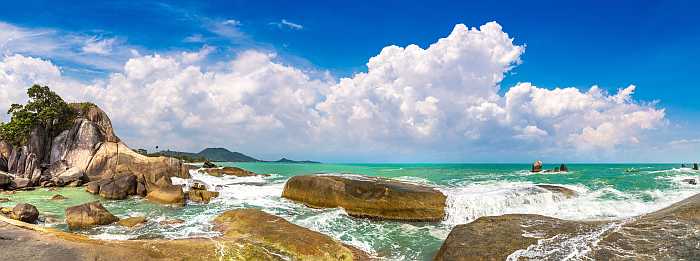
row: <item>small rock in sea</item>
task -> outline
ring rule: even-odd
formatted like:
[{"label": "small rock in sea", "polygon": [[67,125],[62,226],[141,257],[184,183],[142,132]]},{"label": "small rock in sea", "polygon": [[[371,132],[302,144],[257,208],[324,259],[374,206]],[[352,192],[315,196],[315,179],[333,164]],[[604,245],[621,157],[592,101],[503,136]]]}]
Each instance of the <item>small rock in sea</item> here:
[{"label": "small rock in sea", "polygon": [[67,199],[66,197],[59,194],[55,194],[57,195],[53,195],[50,199],[51,200],[63,200]]},{"label": "small rock in sea", "polygon": [[695,179],[683,179],[682,181],[689,184],[693,185],[697,185],[697,180]]},{"label": "small rock in sea", "polygon": [[0,198],[0,203],[3,203],[11,201],[9,198]]},{"label": "small rock in sea", "polygon": [[12,218],[23,222],[30,223],[34,223],[38,220],[39,213],[36,207],[30,204],[22,203],[20,203],[15,206],[12,210]]},{"label": "small rock in sea", "polygon": [[147,220],[146,218],[141,216],[136,216],[138,217],[131,217],[123,219],[117,222],[117,226],[118,225],[129,228],[133,228],[145,224]]},{"label": "small rock in sea", "polygon": [[537,173],[535,172],[541,172],[542,170],[542,165],[543,165],[542,161],[538,160],[532,164],[532,167],[531,172]]},{"label": "small rock in sea", "polygon": [[160,225],[164,225],[173,226],[180,225],[185,223],[185,221],[181,219],[167,219],[169,220],[164,220],[159,222]]},{"label": "small rock in sea", "polygon": [[694,163],[693,166],[693,170],[700,170],[699,165],[698,167],[698,163]]},{"label": "small rock in sea", "polygon": [[561,164],[559,168],[561,172],[568,172],[568,168],[565,164]]},{"label": "small rock in sea", "polygon": [[215,164],[208,161],[208,160],[203,163],[203,168],[216,168],[219,167]]}]

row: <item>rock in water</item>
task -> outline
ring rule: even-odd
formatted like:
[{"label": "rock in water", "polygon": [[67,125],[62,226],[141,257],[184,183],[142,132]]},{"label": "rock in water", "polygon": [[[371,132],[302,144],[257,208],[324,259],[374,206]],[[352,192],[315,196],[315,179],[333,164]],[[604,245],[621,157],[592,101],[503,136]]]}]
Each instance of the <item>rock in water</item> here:
[{"label": "rock in water", "polygon": [[446,196],[439,191],[430,187],[391,180],[382,178],[362,176],[345,176],[312,175],[308,176],[296,176],[289,179],[285,185],[282,197],[301,202],[311,207],[324,208],[330,208],[343,207],[349,215],[357,217],[411,221],[438,221],[444,218],[445,212]]},{"label": "rock in water", "polygon": [[693,166],[693,170],[700,170],[698,163],[694,163]]},{"label": "rock in water", "polygon": [[31,182],[29,179],[25,178],[16,178],[13,180],[13,184],[12,186],[16,189],[23,189],[29,187]]},{"label": "rock in water", "polygon": [[15,206],[12,211],[12,218],[21,221],[28,223],[34,223],[38,220],[39,213],[36,207],[30,204],[22,203],[20,203]]},{"label": "rock in water", "polygon": [[103,207],[101,203],[96,201],[76,206],[70,207],[65,210],[66,222],[71,230],[83,228],[88,228],[99,225],[107,225],[118,221],[119,219]]},{"label": "rock in water", "polygon": [[[215,229],[224,232],[223,239],[245,238],[244,244],[252,244],[249,251],[236,259],[245,260],[276,260],[284,257],[289,260],[366,260],[370,259],[365,253],[353,247],[341,243],[328,236],[291,223],[282,218],[269,214],[257,209],[239,209],[224,212],[214,220]],[[261,249],[268,249],[263,252],[255,253]]]},{"label": "rock in water", "polygon": [[216,168],[219,167],[215,164],[208,161],[208,160],[203,163],[203,168]]},{"label": "rock in water", "polygon": [[147,221],[145,217],[139,216],[137,217],[131,217],[119,220],[116,225],[118,225],[129,228],[133,228],[134,227],[143,225]]},{"label": "rock in water", "polygon": [[63,200],[67,199],[66,197],[59,194],[55,194],[57,195],[53,195],[50,199],[51,200]]},{"label": "rock in water", "polygon": [[535,173],[543,171],[542,170],[542,165],[543,165],[542,161],[538,160],[532,164],[532,167],[531,172]]},{"label": "rock in water", "polygon": [[[221,177],[225,175],[230,176],[244,177],[255,176],[260,175],[253,172],[243,169],[235,167],[225,167],[221,168],[209,168],[201,169],[197,172],[207,174],[212,176]],[[268,176],[266,175],[261,175],[264,176]]]},{"label": "rock in water", "polygon": [[568,172],[568,168],[565,164],[561,164],[559,168],[560,171],[563,172]]},{"label": "rock in water", "polygon": [[210,191],[193,189],[193,190],[188,191],[188,199],[192,201],[203,203],[208,203],[212,200],[211,199],[215,198],[219,196],[219,192]]},{"label": "rock in water", "polygon": [[[700,239],[700,193],[664,209],[632,219],[617,221],[570,221],[537,215],[513,214],[498,216],[482,217],[466,225],[458,225],[452,230],[433,260],[551,260],[573,259],[592,260],[695,260],[699,251]],[[590,251],[576,251],[567,246],[585,244]],[[569,256],[577,252],[580,256]]]},{"label": "rock in water", "polygon": [[99,190],[99,195],[107,199],[119,199],[117,200],[126,199],[128,196],[136,194],[137,184],[136,176],[128,174],[123,174],[123,175],[116,177],[113,179],[109,179],[100,185]]},{"label": "rock in water", "polygon": [[552,185],[541,184],[535,186],[552,192],[559,193],[563,195],[568,198],[574,197],[578,194],[573,190],[560,186]]},{"label": "rock in water", "polygon": [[185,195],[182,189],[182,187],[178,186],[170,185],[172,186],[157,188],[147,194],[146,199],[155,202],[165,204],[180,205],[180,206],[184,205],[185,201]]}]

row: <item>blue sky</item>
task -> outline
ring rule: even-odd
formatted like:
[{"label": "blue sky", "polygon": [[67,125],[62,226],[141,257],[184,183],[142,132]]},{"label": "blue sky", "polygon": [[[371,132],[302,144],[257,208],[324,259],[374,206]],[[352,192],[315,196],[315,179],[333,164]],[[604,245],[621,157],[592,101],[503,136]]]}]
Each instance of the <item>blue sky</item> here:
[{"label": "blue sky", "polygon": [[[16,53],[48,60],[61,69],[65,77],[88,84],[108,78],[114,73],[121,73],[123,64],[134,55],[133,49],[140,55],[160,54],[171,55],[182,52],[196,52],[206,46],[214,48],[199,66],[215,70],[220,64],[234,59],[247,50],[275,53],[274,61],[305,71],[312,77],[328,77],[335,81],[367,71],[368,59],[377,55],[386,46],[415,44],[425,49],[451,32],[457,23],[477,27],[495,20],[512,39],[514,45],[525,47],[516,67],[505,71],[498,94],[503,95],[518,82],[529,82],[541,88],[576,87],[583,92],[596,85],[612,94],[631,84],[636,85],[634,100],[638,103],[658,102],[656,108],[665,109],[665,126],[643,134],[650,140],[691,141],[699,137],[694,120],[700,111],[700,105],[694,92],[699,85],[694,73],[698,68],[700,30],[699,5],[691,1],[518,1],[504,3],[433,1],[426,2],[386,1],[347,2],[323,1],[302,3],[287,1],[174,1],[155,2],[113,1],[101,3],[93,1],[27,1],[6,2],[0,14],[0,21],[32,32],[51,30],[55,39],[64,34],[75,35],[79,40],[110,41],[110,54],[99,54],[104,63],[88,64],[69,51],[63,54],[25,52],[4,48],[5,55]],[[461,161],[470,161],[467,156],[451,157],[457,151],[439,151],[427,156],[416,152],[421,145],[407,149],[389,146],[400,151],[409,150],[405,156],[394,158],[378,153],[376,157],[399,161]],[[617,149],[610,157],[622,161],[646,160],[659,156],[651,153],[643,158],[630,158]],[[334,151],[328,160],[345,160],[350,152]],[[529,156],[507,153],[506,159],[525,160]],[[259,143],[229,145],[244,149],[256,148]],[[271,150],[253,149],[260,155],[273,157]],[[577,160],[599,160],[584,152]],[[493,157],[478,157],[474,160],[493,161]],[[181,144],[182,149],[192,149],[195,145]],[[134,134],[135,143],[141,144],[139,134]],[[299,152],[296,156],[319,155]],[[673,154],[688,154],[683,150]]]}]

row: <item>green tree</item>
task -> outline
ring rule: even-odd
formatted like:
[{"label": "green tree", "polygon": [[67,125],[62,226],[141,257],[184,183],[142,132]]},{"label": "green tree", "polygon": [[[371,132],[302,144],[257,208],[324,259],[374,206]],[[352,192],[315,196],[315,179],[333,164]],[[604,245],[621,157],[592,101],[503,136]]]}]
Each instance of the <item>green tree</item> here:
[{"label": "green tree", "polygon": [[26,105],[12,104],[8,112],[11,120],[7,123],[0,123],[0,139],[4,140],[15,145],[21,145],[27,142],[32,130],[39,126],[43,127],[51,137],[70,126],[74,113],[73,109],[58,95],[54,92],[50,90],[48,86],[33,85],[28,89],[27,93],[29,100]]}]

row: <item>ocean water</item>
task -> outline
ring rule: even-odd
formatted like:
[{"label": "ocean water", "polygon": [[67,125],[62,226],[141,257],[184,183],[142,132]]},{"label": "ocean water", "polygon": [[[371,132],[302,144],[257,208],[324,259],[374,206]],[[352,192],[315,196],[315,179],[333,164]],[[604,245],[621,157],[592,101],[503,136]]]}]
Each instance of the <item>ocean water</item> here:
[{"label": "ocean water", "polygon": [[[138,198],[119,201],[104,200],[84,192],[82,188],[61,188],[54,191],[42,189],[0,196],[10,198],[14,202],[0,203],[0,206],[12,206],[18,202],[27,202],[36,205],[47,218],[46,225],[65,229],[63,211],[66,207],[94,200],[101,200],[106,208],[119,217],[145,216],[150,220],[145,226],[131,230],[115,226],[105,226],[79,232],[95,238],[119,240],[161,237],[167,238],[210,237],[218,235],[211,228],[210,221],[222,211],[239,208],[257,208],[282,217],[296,224],[328,235],[386,260],[430,260],[455,225],[468,223],[480,217],[513,213],[538,214],[573,220],[608,220],[626,218],[657,210],[700,192],[700,186],[683,183],[683,178],[700,178],[700,173],[675,164],[570,164],[568,173],[546,174],[531,174],[529,164],[290,164],[268,163],[220,163],[220,165],[241,167],[258,173],[272,174],[268,177],[213,177],[192,172],[193,179],[204,181],[212,189],[222,194],[209,204],[189,204],[182,209],[153,204]],[[312,209],[280,197],[285,181],[292,176],[317,173],[359,174],[384,177],[436,187],[447,195],[447,217],[442,222],[418,223],[367,220],[349,217],[342,209]],[[536,184],[556,184],[575,190],[579,196],[570,198],[535,187]],[[170,219],[183,219],[184,223],[173,226],[158,223]],[[47,200],[54,194],[62,194],[70,199],[63,201]],[[190,180],[175,179],[175,183],[190,184]],[[545,169],[552,169],[556,165],[545,165]],[[625,172],[632,167],[639,172]]]}]

